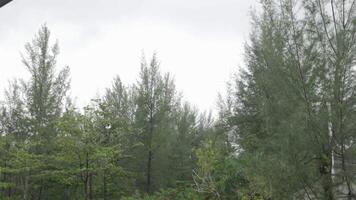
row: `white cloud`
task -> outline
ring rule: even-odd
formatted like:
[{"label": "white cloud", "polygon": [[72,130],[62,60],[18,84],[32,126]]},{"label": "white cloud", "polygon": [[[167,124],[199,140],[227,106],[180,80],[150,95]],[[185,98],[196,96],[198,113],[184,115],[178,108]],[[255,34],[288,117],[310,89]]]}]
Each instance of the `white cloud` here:
[{"label": "white cloud", "polygon": [[135,82],[140,68],[141,50],[145,51],[148,58],[153,51],[157,50],[163,71],[171,72],[175,77],[178,89],[182,91],[187,100],[195,104],[202,109],[214,109],[217,93],[225,89],[225,83],[231,74],[242,62],[243,41],[247,39],[249,19],[248,14],[250,7],[255,2],[242,0],[149,0],[108,0],[104,1],[66,0],[36,0],[36,2],[28,0],[16,0],[0,10],[0,20],[4,28],[0,29],[0,87],[4,88],[9,78],[26,76],[25,68],[21,65],[19,52],[23,50],[23,45],[29,41],[42,23],[47,22],[53,33],[53,37],[59,39],[61,51],[59,66],[69,65],[71,69],[72,85],[72,94],[78,97],[78,102],[82,105],[88,103],[95,94],[110,86],[113,76],[118,75],[127,83]]}]

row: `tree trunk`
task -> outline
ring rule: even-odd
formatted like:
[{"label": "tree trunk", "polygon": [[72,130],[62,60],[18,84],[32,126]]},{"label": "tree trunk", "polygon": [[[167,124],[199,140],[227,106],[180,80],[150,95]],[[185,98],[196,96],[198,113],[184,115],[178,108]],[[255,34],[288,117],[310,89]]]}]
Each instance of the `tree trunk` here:
[{"label": "tree trunk", "polygon": [[146,192],[149,193],[151,192],[151,175],[152,159],[152,152],[150,149],[148,153],[147,169],[147,179]]},{"label": "tree trunk", "polygon": [[333,200],[335,199],[333,191],[333,187],[332,170],[332,166],[331,153],[325,153],[321,155],[320,165],[321,181],[323,192],[323,199],[328,200]]},{"label": "tree trunk", "polygon": [[151,192],[151,180],[152,160],[152,156],[153,152],[152,151],[152,146],[153,134],[154,124],[153,111],[153,106],[151,103],[151,108],[149,124],[150,126],[149,130],[148,143],[149,150],[148,152],[147,169],[147,179],[146,192],[149,193]]},{"label": "tree trunk", "polygon": [[103,200],[108,200],[107,190],[106,175],[104,171],[103,176]]},{"label": "tree trunk", "polygon": [[85,170],[86,168],[85,172],[84,177],[85,175],[84,182],[84,192],[85,200],[90,200],[90,188],[89,183],[90,185],[89,174],[89,157],[88,159],[89,155],[87,151],[86,153],[85,162]]},{"label": "tree trunk", "polygon": [[93,182],[92,184],[93,180],[93,176],[91,172],[89,175],[89,200],[92,200],[93,198]]},{"label": "tree trunk", "polygon": [[89,194],[88,190],[89,192],[88,185],[88,181],[85,181],[84,190],[84,198],[85,200],[89,200],[89,195],[88,192]]},{"label": "tree trunk", "polygon": [[29,180],[28,176],[25,175],[24,180],[24,181],[23,185],[24,183],[23,188],[23,200],[28,200],[29,198],[28,199],[29,183],[28,185]]}]

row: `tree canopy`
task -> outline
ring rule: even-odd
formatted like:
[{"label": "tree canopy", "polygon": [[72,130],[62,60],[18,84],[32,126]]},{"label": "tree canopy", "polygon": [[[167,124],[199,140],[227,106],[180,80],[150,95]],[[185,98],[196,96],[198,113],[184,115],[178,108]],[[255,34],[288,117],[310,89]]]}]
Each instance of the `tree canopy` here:
[{"label": "tree canopy", "polygon": [[156,53],[148,60],[143,56],[136,83],[128,84],[122,82],[119,75],[113,75],[112,85],[90,103],[82,108],[74,104],[69,94],[70,86],[70,67],[57,67],[57,58],[59,51],[59,43],[52,43],[51,33],[46,24],[42,26],[32,41],[26,44],[21,60],[29,75],[28,79],[13,79],[0,100],[0,199],[38,200],[43,199],[75,199],[172,200],[261,200],[310,199],[331,200],[356,198],[356,150],[355,146],[356,130],[356,0],[261,0],[261,12],[253,12],[250,38],[245,45],[245,63],[228,83],[226,95],[218,95],[218,115],[202,112],[184,99],[182,94],[176,86],[173,74],[161,71],[159,58]]}]

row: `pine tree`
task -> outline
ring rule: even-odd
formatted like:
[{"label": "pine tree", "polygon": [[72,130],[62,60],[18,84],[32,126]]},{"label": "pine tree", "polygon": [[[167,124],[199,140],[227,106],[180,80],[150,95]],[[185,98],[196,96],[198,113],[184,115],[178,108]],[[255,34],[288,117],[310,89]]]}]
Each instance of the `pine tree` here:
[{"label": "pine tree", "polygon": [[[227,127],[237,133],[237,142],[242,151],[239,156],[250,167],[246,168],[250,181],[258,179],[260,183],[260,193],[269,198],[280,199],[292,198],[301,195],[307,198],[314,198],[333,199],[338,198],[338,185],[346,185],[348,198],[352,198],[352,178],[342,171],[336,172],[337,164],[335,159],[337,155],[345,159],[346,149],[352,141],[352,132],[350,128],[346,137],[342,127],[354,127],[348,120],[354,118],[353,92],[355,85],[355,79],[353,66],[355,62],[353,37],[355,33],[355,24],[351,22],[355,14],[354,4],[350,1],[331,2],[319,1],[271,1],[262,1],[263,12],[260,17],[256,16],[251,41],[246,48],[246,59],[247,69],[242,71],[231,92],[232,100],[228,99],[226,105],[232,105],[232,109],[227,106],[225,114]],[[338,183],[336,177],[344,177]],[[350,165],[345,164],[341,166],[348,166],[350,171]]]},{"label": "pine tree", "polygon": [[159,64],[156,55],[154,55],[149,65],[143,60],[141,67],[140,79],[136,86],[135,101],[137,108],[135,114],[136,126],[140,132],[139,133],[139,141],[143,144],[143,148],[145,156],[144,161],[147,164],[144,166],[146,179],[144,184],[146,192],[149,193],[153,191],[161,185],[164,178],[159,177],[158,171],[165,172],[167,169],[166,164],[167,159],[166,151],[169,146],[169,139],[170,135],[174,129],[172,126],[171,121],[176,104],[175,87],[173,82],[169,74],[162,76],[159,70]]}]

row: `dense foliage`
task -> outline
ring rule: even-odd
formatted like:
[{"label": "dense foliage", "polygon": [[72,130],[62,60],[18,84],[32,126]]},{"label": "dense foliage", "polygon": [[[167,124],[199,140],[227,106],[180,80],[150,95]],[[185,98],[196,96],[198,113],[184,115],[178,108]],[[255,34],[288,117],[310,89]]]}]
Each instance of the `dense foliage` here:
[{"label": "dense foliage", "polygon": [[12,81],[1,100],[0,119],[0,199],[78,199],[169,200],[255,200],[318,199],[327,200],[356,198],[355,156],[356,122],[356,0],[329,1],[325,0],[262,0],[261,4],[262,12],[254,14],[250,39],[245,46],[245,65],[228,84],[227,95],[219,98],[217,119],[210,114],[200,112],[181,98],[171,74],[161,72],[156,54],[148,61],[142,57],[140,72],[136,83],[127,86],[117,75],[113,80],[113,85],[83,109],[74,105],[68,93],[70,86],[68,67],[57,69],[56,62],[59,51],[58,44],[51,44],[49,28],[44,24],[30,43],[26,44],[22,60],[30,75],[28,80],[18,79]]}]

